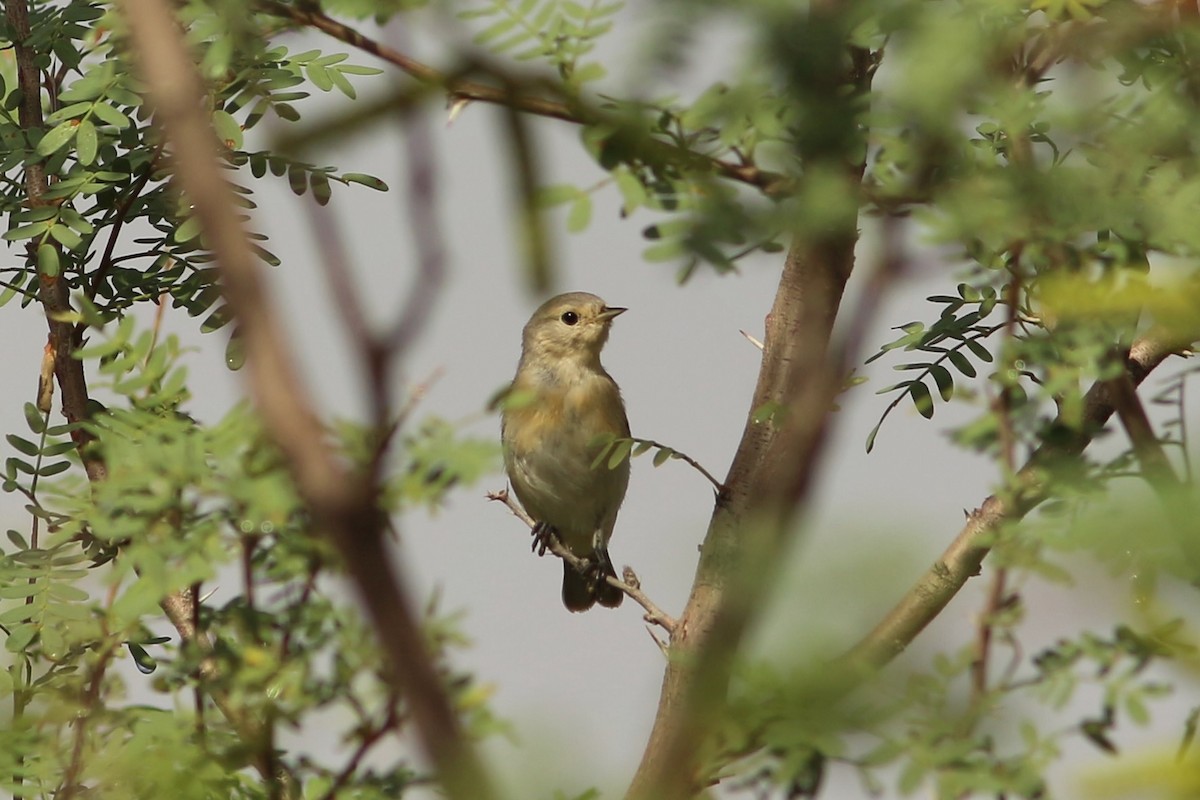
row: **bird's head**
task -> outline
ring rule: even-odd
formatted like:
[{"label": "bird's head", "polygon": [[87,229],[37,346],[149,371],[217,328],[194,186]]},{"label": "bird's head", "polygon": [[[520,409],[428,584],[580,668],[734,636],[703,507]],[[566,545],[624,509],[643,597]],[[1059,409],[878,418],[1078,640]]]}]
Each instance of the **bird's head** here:
[{"label": "bird's head", "polygon": [[523,352],[526,357],[546,357],[579,361],[598,360],[600,352],[607,341],[612,320],[627,309],[608,307],[599,296],[583,292],[574,292],[559,295],[548,300],[533,313],[523,332]]}]

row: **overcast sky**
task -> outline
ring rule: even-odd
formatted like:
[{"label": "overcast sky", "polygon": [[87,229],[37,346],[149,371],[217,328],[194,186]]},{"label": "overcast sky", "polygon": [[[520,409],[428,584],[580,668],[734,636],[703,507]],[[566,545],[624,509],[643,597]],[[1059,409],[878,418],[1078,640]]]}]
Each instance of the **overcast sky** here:
[{"label": "overcast sky", "polygon": [[[414,587],[442,590],[443,608],[465,610],[463,625],[474,641],[461,662],[496,688],[494,707],[514,723],[518,741],[492,743],[493,760],[504,775],[528,789],[529,783],[572,792],[596,785],[610,793],[622,791],[641,753],[657,701],[663,662],[633,603],[572,616],[559,603],[560,566],[530,554],[526,527],[482,494],[506,485],[499,471],[478,486],[456,491],[439,514],[403,517],[399,563]],[[872,380],[843,397],[812,507],[771,613],[756,642],[774,656],[832,655],[864,633],[940,552],[998,475],[988,460],[952,448],[943,434],[971,413],[943,408],[928,422],[904,404],[886,425],[871,456],[864,453],[865,436],[889,400],[873,392],[895,380],[888,359],[864,371]],[[675,265],[642,262],[646,217],[618,218],[619,200],[611,188],[597,194],[594,222],[584,234],[567,236],[560,217],[553,224],[559,291],[584,290],[631,310],[616,321],[602,361],[623,389],[633,435],[657,440],[692,455],[719,477],[725,474],[744,425],[760,355],[737,331],[760,335],[780,268],[780,255],[745,260],[738,275],[718,277],[702,269],[685,287],[675,284]],[[404,372],[412,382],[442,372],[417,412],[472,422],[469,431],[496,437],[499,419],[481,412],[488,398],[511,378],[519,353],[521,327],[541,299],[524,291],[514,231],[501,119],[492,108],[472,106],[450,127],[435,121],[437,198],[449,253],[449,276],[430,323]],[[270,273],[312,392],[326,413],[345,416],[362,413],[362,384],[327,292],[304,208],[282,180],[259,182],[256,223],[284,264]],[[686,599],[713,500],[709,484],[679,461],[654,469],[648,457],[634,460],[630,487],[610,547],[616,565],[632,565],[649,595],[669,613],[679,614]],[[379,320],[394,313],[412,277],[415,258],[403,208],[404,169],[400,133],[392,122],[310,155],[311,160],[378,175],[394,187],[389,194],[335,186],[331,212],[350,243],[364,301]],[[243,379],[223,366],[225,332],[201,337],[183,311],[170,311],[167,324],[199,349],[189,357],[196,416],[213,421],[241,396]],[[45,330],[35,307],[19,313],[14,303],[0,313],[8,376],[24,376],[0,408],[4,430],[21,428],[21,404],[32,398]],[[917,257],[913,274],[880,312],[867,339],[871,350],[892,337],[890,327],[933,316],[921,298],[950,288],[954,265]],[[604,176],[578,148],[578,130],[564,123],[538,122],[534,128],[547,182],[589,185]],[[1029,641],[1042,643],[1075,626],[1080,614],[1106,615],[1106,596],[1123,609],[1119,579],[1101,593],[1034,589],[1041,624]],[[924,664],[932,647],[962,642],[970,635],[983,581],[975,580],[919,642],[907,663]],[[1100,756],[1083,747],[1081,762],[1056,779],[1069,797]],[[838,798],[862,795],[854,777],[834,773]],[[7,527],[26,527],[16,499],[6,495]],[[338,43],[307,37],[292,49],[343,50]],[[322,106],[347,108],[335,97]]]}]

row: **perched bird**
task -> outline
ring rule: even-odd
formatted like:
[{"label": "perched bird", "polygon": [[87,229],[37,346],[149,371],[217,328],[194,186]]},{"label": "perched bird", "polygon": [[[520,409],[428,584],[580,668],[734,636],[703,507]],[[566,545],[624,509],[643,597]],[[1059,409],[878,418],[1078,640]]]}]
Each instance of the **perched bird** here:
[{"label": "perched bird", "polygon": [[627,309],[607,307],[602,299],[589,293],[575,292],[552,297],[536,310],[524,328],[520,361],[502,414],[501,433],[506,471],[519,500],[536,523],[535,536],[556,536],[575,555],[588,560],[593,568],[583,575],[564,560],[562,599],[568,611],[585,611],[597,602],[606,607],[619,607],[624,594],[604,580],[604,576],[615,574],[606,549],[629,481],[628,459],[610,469],[606,462],[591,467],[601,445],[593,443],[603,434],[628,438],[629,426],[618,386],[601,365],[600,353],[608,338],[612,320]]}]

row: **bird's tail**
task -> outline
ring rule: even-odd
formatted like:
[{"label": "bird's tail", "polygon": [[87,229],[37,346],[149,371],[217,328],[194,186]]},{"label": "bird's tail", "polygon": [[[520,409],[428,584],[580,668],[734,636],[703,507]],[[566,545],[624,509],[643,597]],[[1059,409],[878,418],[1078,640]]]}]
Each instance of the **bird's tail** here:
[{"label": "bird's tail", "polygon": [[609,575],[617,577],[612,565],[608,558],[603,558],[595,571],[583,575],[563,560],[564,573],[562,591],[562,599],[565,606],[570,612],[582,612],[588,610],[597,602],[608,608],[615,608],[621,605],[625,593],[606,582],[605,577]]}]

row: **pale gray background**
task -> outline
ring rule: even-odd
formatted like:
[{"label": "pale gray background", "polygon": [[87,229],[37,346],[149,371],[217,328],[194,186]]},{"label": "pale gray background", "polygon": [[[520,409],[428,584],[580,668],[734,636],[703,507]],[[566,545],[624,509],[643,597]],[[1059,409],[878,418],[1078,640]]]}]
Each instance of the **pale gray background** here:
[{"label": "pale gray background", "polygon": [[[548,797],[552,787],[575,793],[596,784],[609,796],[622,791],[639,758],[657,701],[663,662],[633,604],[571,616],[559,603],[560,567],[553,559],[530,556],[527,529],[482,493],[506,484],[499,472],[478,486],[456,491],[437,515],[416,513],[399,520],[403,541],[396,560],[422,598],[436,587],[446,609],[464,609],[463,626],[474,642],[459,662],[495,687],[494,708],[513,723],[516,739],[489,744],[493,764],[522,797]],[[941,407],[933,421],[924,421],[906,403],[885,426],[873,455],[864,454],[864,438],[890,398],[873,392],[895,380],[887,360],[863,371],[871,381],[845,395],[810,513],[768,619],[754,640],[765,655],[811,659],[831,656],[865,632],[938,554],[998,477],[991,462],[951,447],[943,433],[975,412]],[[696,458],[723,477],[742,431],[760,355],[737,331],[760,335],[779,272],[780,255],[745,260],[740,275],[719,277],[702,270],[682,289],[674,281],[675,266],[642,262],[644,213],[622,221],[615,190],[597,193],[595,219],[584,235],[567,236],[560,215],[553,221],[560,290],[588,290],[630,310],[615,325],[603,362],[623,388],[634,435],[660,440]],[[447,286],[405,372],[412,382],[443,371],[417,412],[470,421],[468,431],[494,437],[499,420],[482,412],[487,399],[511,377],[519,352],[520,329],[539,300],[522,289],[520,251],[514,244],[507,158],[498,111],[473,105],[449,128],[435,120],[438,196],[449,254]],[[302,204],[280,179],[257,183],[259,208],[253,218],[285,265],[268,272],[313,396],[330,416],[362,414],[361,378],[330,300]],[[336,149],[307,154],[312,161],[379,175],[394,188],[389,194],[336,186],[330,210],[351,247],[364,301],[378,321],[394,313],[413,275],[415,258],[403,208],[405,172],[399,126],[391,121],[341,141]],[[669,613],[683,609],[713,499],[707,482],[678,461],[655,470],[645,457],[634,461],[632,480],[611,547],[615,562],[635,567],[647,592]],[[1025,626],[1029,653],[1093,617],[1102,631],[1115,615],[1134,619],[1121,576],[1110,582],[1085,565],[1086,591],[1031,585],[1023,592],[1037,624]],[[243,394],[243,379],[223,366],[226,333],[201,336],[183,312],[171,310],[166,325],[199,349],[189,356],[196,417],[213,421]],[[32,399],[45,328],[35,307],[18,313],[14,303],[0,312],[0,333],[11,383],[0,409],[4,430],[22,429],[21,403]],[[893,337],[890,327],[934,315],[921,298],[950,288],[953,266],[915,251],[914,273],[880,311],[867,339],[870,350]],[[605,176],[578,148],[578,129],[565,123],[537,122],[535,130],[547,182],[589,185]],[[924,666],[934,647],[955,648],[971,636],[984,582],[976,579],[893,670]],[[654,86],[656,93],[693,92],[718,74],[737,32],[721,31],[701,39],[695,64]],[[1104,757],[1081,744],[1054,781],[1061,796],[1090,796]],[[645,61],[645,5],[620,18],[630,36],[614,35],[609,51],[620,65]],[[1151,746],[1174,747],[1192,697],[1161,703]],[[853,775],[835,768],[829,798],[864,795]],[[336,41],[297,36],[291,49],[345,50]],[[5,527],[28,527],[15,497],[5,495]],[[347,108],[349,101],[332,95],[316,104],[328,112]],[[304,745],[318,751],[336,744],[308,731]],[[388,82],[358,79],[363,95]],[[859,258],[870,258],[871,225]],[[408,32],[406,38],[427,44],[426,34]],[[620,73],[609,86],[625,92]]]}]

